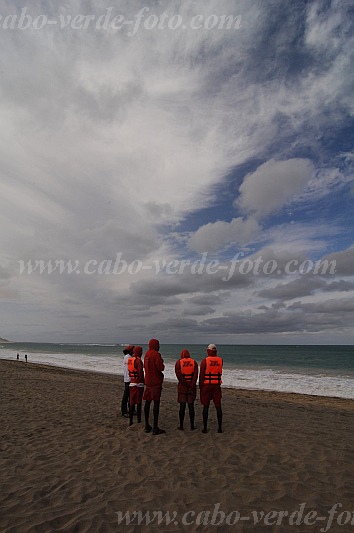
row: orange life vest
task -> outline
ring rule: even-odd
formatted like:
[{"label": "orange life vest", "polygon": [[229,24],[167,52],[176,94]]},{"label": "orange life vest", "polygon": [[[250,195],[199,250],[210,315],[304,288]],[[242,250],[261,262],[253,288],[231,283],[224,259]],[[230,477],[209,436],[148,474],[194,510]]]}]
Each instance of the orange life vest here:
[{"label": "orange life vest", "polygon": [[206,359],[206,364],[204,384],[221,384],[222,368],[222,359],[218,356],[208,356]]},{"label": "orange life vest", "polygon": [[191,382],[193,377],[195,365],[194,360],[191,357],[180,359],[180,366],[182,375],[183,375],[187,382]]},{"label": "orange life vest", "polygon": [[132,380],[134,380],[138,378],[138,371],[135,365],[136,357],[130,357],[127,362],[128,367],[129,375]]}]

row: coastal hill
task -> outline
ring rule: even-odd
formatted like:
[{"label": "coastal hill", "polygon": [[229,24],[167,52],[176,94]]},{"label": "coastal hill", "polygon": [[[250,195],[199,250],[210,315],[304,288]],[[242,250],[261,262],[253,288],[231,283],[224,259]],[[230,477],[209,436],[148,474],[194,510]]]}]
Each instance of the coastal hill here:
[{"label": "coastal hill", "polygon": [[0,337],[0,342],[6,343],[10,343],[11,341],[8,340]]}]

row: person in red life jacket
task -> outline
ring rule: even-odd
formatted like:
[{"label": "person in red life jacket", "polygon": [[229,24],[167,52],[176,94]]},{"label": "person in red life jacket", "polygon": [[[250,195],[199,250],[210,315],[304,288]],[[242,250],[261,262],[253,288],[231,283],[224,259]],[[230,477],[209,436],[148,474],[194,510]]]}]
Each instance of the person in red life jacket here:
[{"label": "person in red life jacket", "polygon": [[184,349],[180,354],[180,358],[175,365],[175,373],[178,380],[178,397],[177,401],[180,403],[179,416],[180,424],[178,428],[179,430],[183,430],[184,418],[185,416],[186,404],[188,404],[189,416],[190,420],[191,430],[195,430],[194,422],[195,418],[194,402],[196,398],[196,384],[198,376],[198,363],[192,359],[188,350]]},{"label": "person in red life jacket", "polygon": [[217,349],[214,344],[210,344],[207,348],[207,357],[202,360],[200,367],[200,375],[199,379],[200,395],[201,404],[203,405],[203,433],[207,433],[208,412],[209,410],[210,401],[213,400],[217,412],[218,428],[218,433],[222,433],[222,416],[221,399],[222,395],[221,390],[221,381],[223,361],[217,354]]},{"label": "person in red life jacket", "polygon": [[[158,339],[151,339],[149,342],[149,348],[146,353],[144,359],[145,381],[145,391],[143,397],[145,401],[144,411],[145,423],[145,432],[153,431],[153,435],[158,435],[166,432],[158,427],[158,423],[160,403],[161,394],[162,390],[164,363],[160,353],[158,351],[160,347]],[[150,406],[152,401],[154,402],[153,411],[153,429],[149,423]]]},{"label": "person in red life jacket", "polygon": [[136,346],[133,351],[133,355],[129,358],[127,364],[129,373],[130,381],[130,407],[129,409],[130,427],[133,423],[133,418],[136,404],[137,419],[138,423],[141,423],[142,406],[142,401],[144,389],[144,374],[143,363],[141,359],[142,353],[142,346]]},{"label": "person in red life jacket", "polygon": [[121,414],[125,417],[129,418],[129,410],[130,382],[129,372],[127,367],[128,359],[133,355],[134,345],[128,345],[123,351],[124,357],[123,362],[124,384],[124,388],[123,395],[121,403]]}]

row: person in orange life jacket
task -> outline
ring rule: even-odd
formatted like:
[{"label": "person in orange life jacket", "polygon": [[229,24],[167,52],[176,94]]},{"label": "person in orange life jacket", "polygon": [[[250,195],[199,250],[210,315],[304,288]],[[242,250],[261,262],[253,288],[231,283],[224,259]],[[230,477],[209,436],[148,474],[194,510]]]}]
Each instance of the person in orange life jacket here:
[{"label": "person in orange life jacket", "polygon": [[121,414],[125,417],[129,417],[129,408],[130,380],[129,373],[127,365],[128,359],[132,356],[134,347],[133,345],[128,345],[123,351],[124,357],[123,361],[124,383],[124,388],[123,395],[121,403]]},{"label": "person in orange life jacket", "polygon": [[210,401],[213,400],[217,412],[218,428],[218,433],[222,433],[222,429],[221,386],[222,367],[223,363],[222,359],[217,354],[217,349],[214,344],[210,344],[207,348],[207,357],[202,360],[200,367],[200,375],[199,379],[200,395],[201,404],[203,405],[203,433],[207,433],[208,412],[209,410]]},{"label": "person in orange life jacket", "polygon": [[[166,432],[158,427],[158,423],[160,403],[161,394],[162,390],[164,363],[160,353],[158,351],[160,347],[158,339],[151,339],[149,342],[149,348],[146,353],[144,359],[145,381],[145,391],[143,397],[145,401],[144,411],[145,423],[145,432],[149,433],[152,429],[155,436]],[[150,406],[152,401],[154,402],[153,413],[153,429],[149,423]]]},{"label": "person in orange life jacket", "polygon": [[183,430],[184,418],[185,416],[186,404],[188,404],[189,416],[190,420],[191,430],[196,429],[194,425],[195,415],[194,406],[194,402],[196,398],[196,384],[198,376],[198,363],[192,359],[188,350],[184,349],[180,354],[180,358],[175,365],[175,373],[178,380],[178,397],[177,401],[180,403],[179,416],[180,425],[178,429]]},{"label": "person in orange life jacket", "polygon": [[130,405],[129,409],[130,427],[133,423],[133,420],[135,405],[137,406],[137,420],[139,424],[141,421],[142,405],[142,401],[144,389],[144,376],[143,363],[141,359],[142,353],[142,346],[136,346],[133,351],[133,355],[129,357],[127,365],[129,373],[130,381]]}]

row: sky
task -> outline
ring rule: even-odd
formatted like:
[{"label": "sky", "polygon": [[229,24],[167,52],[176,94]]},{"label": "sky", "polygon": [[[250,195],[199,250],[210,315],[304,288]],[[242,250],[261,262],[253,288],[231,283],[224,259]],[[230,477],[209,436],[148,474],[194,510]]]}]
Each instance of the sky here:
[{"label": "sky", "polygon": [[0,0],[0,336],[15,341],[52,342],[145,343],[154,336],[164,343],[279,344],[354,344],[354,160],[353,7],[352,1],[232,0],[117,2],[68,0],[65,4],[30,0],[25,4]]}]

